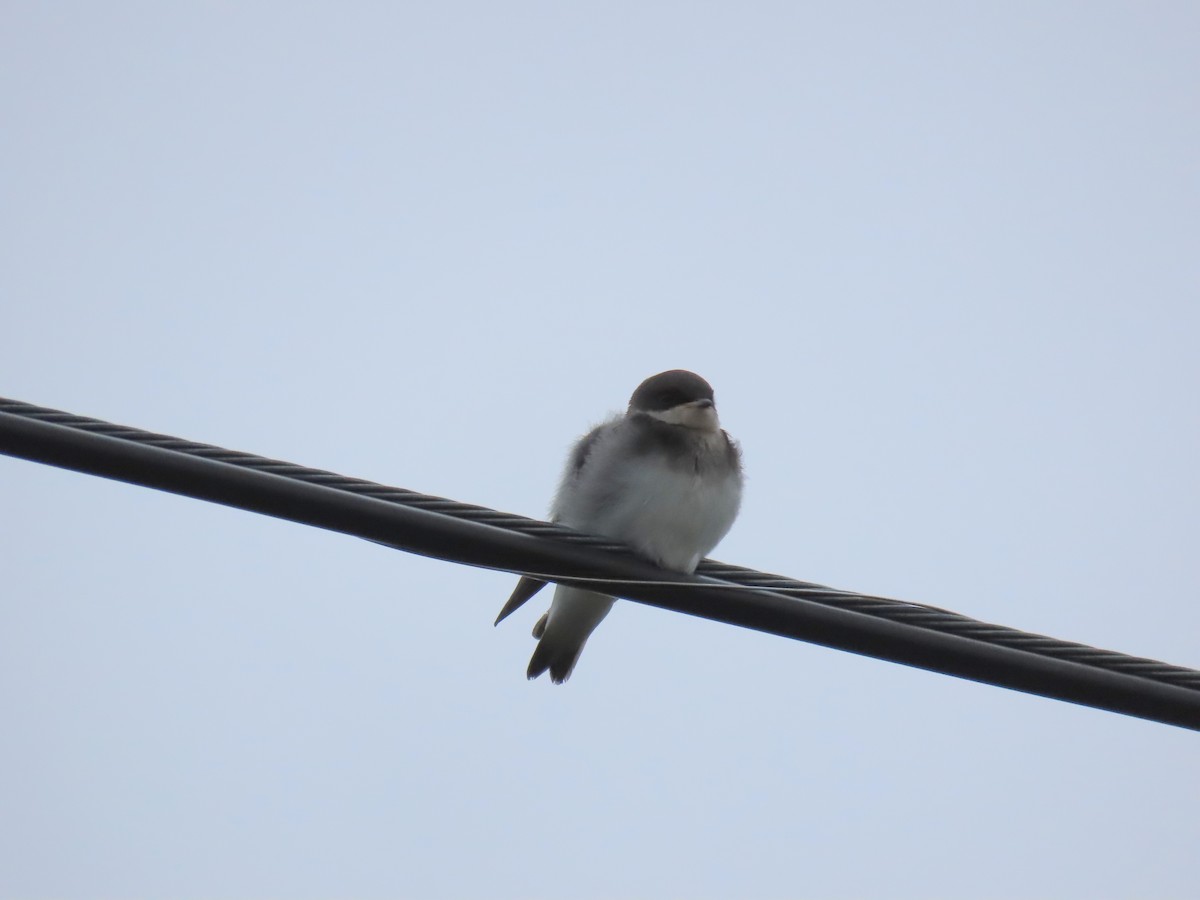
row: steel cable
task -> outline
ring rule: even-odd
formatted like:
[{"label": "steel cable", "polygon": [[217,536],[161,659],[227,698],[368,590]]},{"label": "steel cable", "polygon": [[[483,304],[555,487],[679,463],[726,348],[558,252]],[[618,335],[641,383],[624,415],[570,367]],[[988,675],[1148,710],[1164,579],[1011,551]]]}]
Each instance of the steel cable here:
[{"label": "steel cable", "polygon": [[[936,607],[856,593],[706,559],[697,570],[697,576],[745,591],[782,594],[814,604],[1002,648],[1189,690],[1200,700],[1200,671],[1026,632],[981,621]],[[609,554],[634,564],[635,558],[625,546],[547,522],[241,452],[164,435],[11,400],[0,398],[0,435],[9,417],[47,424],[226,465],[475,524],[487,526],[563,547],[575,546]],[[552,580],[583,582],[594,581],[600,586],[634,591],[636,585],[654,584],[660,597],[668,587],[681,592],[704,587],[689,580],[671,581],[659,570],[647,581],[606,575],[589,579],[577,566],[568,571],[544,567],[513,567],[508,559],[460,560]],[[88,466],[41,457],[36,453],[0,445],[0,451],[89,472]],[[97,471],[102,474],[173,491],[169,485]],[[860,652],[918,665],[924,664],[869,648]],[[447,559],[456,558],[439,546],[414,550]],[[180,490],[179,492],[253,509],[258,507]],[[762,630],[799,637],[793,630],[762,626]],[[970,674],[963,676],[1013,686],[1002,681]],[[352,527],[324,526],[366,536]],[[384,536],[379,542],[399,547]],[[752,620],[735,622],[758,627]],[[695,614],[721,618],[702,611]],[[816,639],[831,646],[843,645]]]}]

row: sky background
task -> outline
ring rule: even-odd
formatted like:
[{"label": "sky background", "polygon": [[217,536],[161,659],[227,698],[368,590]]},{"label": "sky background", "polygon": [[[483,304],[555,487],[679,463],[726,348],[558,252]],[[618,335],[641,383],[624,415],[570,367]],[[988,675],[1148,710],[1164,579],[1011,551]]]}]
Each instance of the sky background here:
[{"label": "sky background", "polygon": [[[544,516],[567,448],[653,372],[684,366],[713,382],[724,424],[742,442],[748,479],[741,517],[715,557],[816,582],[946,606],[989,621],[1199,667],[1200,384],[1200,12],[1194,3],[62,3],[12,3],[0,11],[0,395],[525,514]],[[381,898],[1195,897],[1200,826],[1200,743],[1194,734],[622,602],[595,635],[565,688],[524,679],[539,601],[493,629],[513,577],[414,557],[345,536],[0,457],[0,898]]]}]

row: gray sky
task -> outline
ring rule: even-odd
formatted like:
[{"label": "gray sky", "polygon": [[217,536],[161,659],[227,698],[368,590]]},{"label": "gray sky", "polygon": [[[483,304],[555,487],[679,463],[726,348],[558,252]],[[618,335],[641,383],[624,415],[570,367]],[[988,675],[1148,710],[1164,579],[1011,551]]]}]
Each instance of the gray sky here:
[{"label": "gray sky", "polygon": [[[654,371],[686,366],[714,382],[725,426],[742,441],[749,480],[742,516],[716,557],[819,582],[947,606],[986,620],[1200,667],[1197,290],[1200,285],[1200,14],[1193,3],[819,4],[6,4],[0,31],[0,394],[530,515],[544,515],[567,446]],[[536,603],[493,630],[513,578],[396,553],[360,540],[0,457],[0,716],[0,896],[6,898],[799,897],[1194,897],[1200,826],[1197,734],[621,603],[594,637],[569,685],[525,681]]]}]

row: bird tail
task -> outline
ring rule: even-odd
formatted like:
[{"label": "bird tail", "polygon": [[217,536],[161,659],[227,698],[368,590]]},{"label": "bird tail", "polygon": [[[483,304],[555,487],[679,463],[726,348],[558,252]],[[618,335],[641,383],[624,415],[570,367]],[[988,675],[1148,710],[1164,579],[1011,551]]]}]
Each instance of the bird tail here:
[{"label": "bird tail", "polygon": [[608,613],[614,602],[613,597],[572,587],[558,586],[550,609],[534,627],[533,634],[539,641],[527,670],[527,677],[533,680],[549,670],[552,683],[562,684],[569,678],[590,635]]},{"label": "bird tail", "polygon": [[570,676],[586,643],[586,639],[582,643],[572,646],[557,646],[541,640],[535,649],[527,670],[527,677],[533,680],[549,670],[552,683],[563,684]]}]

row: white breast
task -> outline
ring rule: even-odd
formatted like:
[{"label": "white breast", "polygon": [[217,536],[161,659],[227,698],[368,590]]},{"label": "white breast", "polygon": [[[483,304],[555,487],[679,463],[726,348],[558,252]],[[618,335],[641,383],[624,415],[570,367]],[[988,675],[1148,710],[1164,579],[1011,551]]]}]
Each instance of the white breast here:
[{"label": "white breast", "polygon": [[665,568],[686,572],[693,571],[701,559],[711,552],[732,526],[740,504],[740,480],[731,474],[724,477],[704,477],[660,466],[635,466],[627,481],[630,503],[619,503],[611,522],[604,523],[602,533],[620,538]]},{"label": "white breast", "polygon": [[[560,521],[578,529],[622,540],[663,567],[690,573],[727,533],[737,514],[741,497],[741,477],[736,468],[706,465],[700,472],[673,466],[654,454],[628,458],[618,436],[595,447],[580,480],[574,484],[564,484],[556,504]],[[723,459],[725,435],[718,430],[710,439],[714,445],[706,450]]]}]

